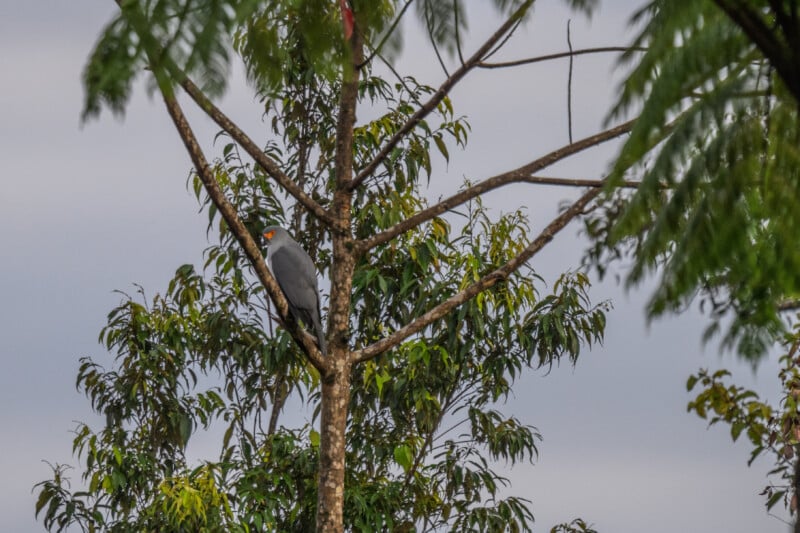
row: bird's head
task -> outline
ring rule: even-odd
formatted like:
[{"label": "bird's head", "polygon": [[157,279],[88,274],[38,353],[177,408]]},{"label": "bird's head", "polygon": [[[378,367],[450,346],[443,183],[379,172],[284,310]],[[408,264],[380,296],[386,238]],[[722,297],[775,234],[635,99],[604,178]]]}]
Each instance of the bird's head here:
[{"label": "bird's head", "polygon": [[286,235],[286,231],[282,228],[278,226],[272,226],[265,228],[262,234],[263,240],[266,246],[269,246],[274,240],[278,240]]}]

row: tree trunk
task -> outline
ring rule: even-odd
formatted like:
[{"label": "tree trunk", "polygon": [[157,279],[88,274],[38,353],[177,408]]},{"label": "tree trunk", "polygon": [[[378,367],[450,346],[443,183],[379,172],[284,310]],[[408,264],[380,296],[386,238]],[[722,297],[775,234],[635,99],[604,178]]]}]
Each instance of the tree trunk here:
[{"label": "tree trunk", "polygon": [[337,123],[335,168],[336,186],[331,211],[336,226],[331,233],[333,249],[330,304],[328,314],[328,328],[329,366],[322,378],[321,433],[316,531],[328,533],[342,533],[344,529],[343,513],[346,441],[345,437],[350,391],[351,354],[349,343],[349,319],[355,258],[352,234],[352,192],[348,189],[353,173],[353,132],[358,94],[359,72],[357,66],[363,59],[363,39],[357,28],[349,39],[350,56],[343,66],[343,78]]},{"label": "tree trunk", "polygon": [[[793,479],[794,485],[791,492],[790,492],[792,496],[790,506],[790,512],[795,512],[795,521],[792,530],[795,533],[800,533],[800,510],[798,510],[797,505],[798,494],[800,494],[800,445],[796,445],[794,448],[795,454],[794,477]],[[792,507],[796,507],[793,510]]]},{"label": "tree trunk", "polygon": [[345,435],[350,389],[350,366],[346,361],[346,353],[333,354],[337,362],[334,369],[322,385],[320,458],[316,526],[317,532],[340,532],[344,531],[343,516],[345,461]]}]

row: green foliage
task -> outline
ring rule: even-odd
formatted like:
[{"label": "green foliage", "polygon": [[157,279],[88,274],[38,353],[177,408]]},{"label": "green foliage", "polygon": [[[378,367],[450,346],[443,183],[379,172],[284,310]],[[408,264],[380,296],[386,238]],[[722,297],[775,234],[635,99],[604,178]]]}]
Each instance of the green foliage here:
[{"label": "green foliage", "polygon": [[[83,357],[76,384],[107,423],[98,429],[79,423],[72,446],[80,465],[79,489],[71,488],[65,465],[53,465],[53,478],[39,484],[36,511],[49,531],[75,527],[90,531],[308,531],[314,529],[320,435],[314,428],[320,399],[319,377],[287,333],[272,326],[269,300],[254,278],[250,265],[195,175],[188,184],[208,214],[209,245],[202,269],[181,265],[164,293],[148,298],[141,287],[110,312],[99,341],[116,358],[110,368]],[[521,270],[389,351],[354,368],[348,421],[344,516],[346,530],[530,531],[534,519],[526,499],[505,495],[509,482],[496,471],[497,463],[534,461],[540,437],[536,429],[501,409],[523,371],[578,358],[583,347],[602,341],[608,305],[591,306],[584,274],[566,272],[543,297],[535,271]],[[86,71],[87,115],[97,114],[103,102],[122,112],[134,77],[150,56],[162,63],[149,65],[162,89],[183,74],[201,73],[210,88],[222,88],[228,62],[226,42],[230,35],[269,114],[272,137],[263,150],[315,200],[326,206],[332,185],[339,88],[338,63],[344,56],[337,3],[316,0],[235,2],[161,0],[147,3],[130,0],[102,37]],[[529,240],[530,226],[523,210],[495,215],[475,199],[460,212],[433,219],[360,257],[353,278],[350,344],[356,350],[402,326],[519,254]],[[403,139],[364,185],[353,192],[353,235],[362,239],[392,226],[426,206],[422,188],[431,174],[468,140],[469,126],[447,99]],[[236,145],[221,133],[220,155],[212,164],[215,179],[253,237],[273,223],[289,226],[324,274],[331,270],[326,229],[276,189],[263,171],[242,158]],[[363,66],[358,105],[371,108],[373,119],[354,130],[354,170],[364,167],[434,90],[407,76],[391,84]],[[399,2],[350,2],[367,40],[380,39],[398,13]],[[191,465],[186,456],[199,430],[221,435],[216,456]],[[314,412],[310,421],[283,418],[287,406]],[[497,0],[496,7],[511,11],[523,3]],[[455,36],[443,30],[433,36],[443,43]]]},{"label": "green foliage", "polygon": [[[711,314],[708,338],[727,320],[729,327],[723,338],[723,347],[733,347],[745,357],[756,361],[784,330],[777,304],[800,293],[800,243],[796,229],[800,221],[796,201],[800,180],[797,145],[798,138],[797,106],[769,65],[745,34],[710,1],[658,1],[651,2],[635,18],[646,23],[633,45],[648,48],[627,77],[613,117],[641,104],[641,113],[609,177],[612,188],[626,177],[640,177],[641,184],[632,196],[617,189],[609,195],[606,210],[590,221],[588,229],[599,240],[590,257],[601,267],[611,258],[631,253],[635,260],[627,282],[634,285],[656,270],[662,274],[647,311],[651,317],[683,309],[699,294]],[[629,52],[626,60],[638,59],[639,52]]]},{"label": "green foliage", "polygon": [[119,12],[102,32],[85,68],[83,78],[86,95],[83,114],[84,119],[96,117],[105,103],[115,114],[122,114],[137,76],[147,67],[153,72],[160,86],[168,87],[168,77],[165,70],[176,76],[175,69],[197,78],[203,88],[211,94],[219,94],[224,87],[228,73],[229,59],[227,36],[244,20],[248,18],[257,4],[257,0],[158,0],[144,2],[140,0],[121,0]]},{"label": "green foliage", "polygon": [[[83,73],[85,96],[83,120],[98,116],[104,104],[116,115],[123,114],[136,78],[146,70],[151,71],[158,86],[169,93],[186,76],[192,77],[210,97],[218,96],[224,91],[229,73],[231,44],[244,59],[250,79],[264,96],[271,97],[280,93],[287,76],[302,71],[308,75],[307,81],[316,76],[331,82],[336,80],[347,52],[344,42],[338,1],[326,0],[121,0],[119,12],[102,31]],[[394,22],[400,17],[407,0],[349,0],[356,24],[370,47],[389,41],[395,52],[402,46],[401,33]],[[459,35],[456,27],[466,31],[465,9],[461,0],[450,2],[422,1],[417,2],[417,11],[435,43],[454,52]],[[509,15],[531,0],[493,0],[492,5],[504,15]],[[569,0],[569,5],[590,14],[596,0]]]},{"label": "green foliage", "polygon": [[[307,426],[291,429],[274,423],[288,398],[316,405],[319,393],[317,379],[285,332],[271,332],[263,321],[265,304],[262,289],[247,282],[246,263],[221,226],[221,244],[208,248],[205,276],[186,265],[179,268],[165,293],[147,302],[128,297],[111,313],[100,340],[118,356],[114,369],[106,370],[84,358],[77,383],[108,422],[100,432],[80,423],[74,439],[86,490],[70,491],[62,466],[55,466],[53,479],[41,484],[38,508],[48,529],[60,531],[71,524],[108,531],[148,530],[171,531],[306,531],[313,527],[319,435]],[[535,276],[516,274],[504,285],[477,298],[399,347],[354,369],[349,422],[345,503],[347,527],[359,531],[432,529],[496,531],[529,531],[533,518],[526,500],[512,496],[501,498],[499,491],[509,484],[488,461],[533,461],[539,436],[535,429],[497,410],[524,369],[552,363],[566,353],[574,363],[580,351],[574,339],[600,340],[604,323],[602,308],[588,308],[585,277],[567,274],[553,286],[554,293],[539,300],[534,286]],[[358,269],[354,287],[354,345],[361,346],[509,259],[523,243],[528,221],[518,212],[492,221],[480,203],[473,203],[460,234],[453,237],[450,224],[441,219],[380,249]],[[218,163],[220,182],[232,198],[242,193],[261,206],[268,191],[253,172],[246,187],[235,178],[243,169],[232,152]],[[194,429],[219,427],[225,428],[218,459],[194,467],[185,461],[185,447]],[[552,332],[527,315],[534,307],[550,320]],[[594,316],[593,332],[581,320]]]},{"label": "green foliage", "polygon": [[765,487],[763,491],[766,507],[770,509],[781,502],[794,514],[797,510],[796,473],[798,455],[800,451],[800,358],[797,353],[800,346],[800,329],[796,328],[794,333],[787,337],[788,353],[781,357],[781,368],[779,375],[783,392],[782,399],[774,406],[760,399],[756,393],[734,384],[727,384],[731,374],[724,369],[712,373],[702,370],[688,379],[687,388],[690,392],[700,387],[696,397],[688,404],[688,410],[709,421],[710,426],[721,422],[728,424],[733,442],[744,434],[753,447],[748,464],[752,464],[759,456],[768,455],[774,466],[769,475],[776,480]]},{"label": "green foliage", "polygon": [[576,519],[568,523],[560,524],[552,528],[550,533],[597,533],[597,531],[590,525],[581,519]]}]

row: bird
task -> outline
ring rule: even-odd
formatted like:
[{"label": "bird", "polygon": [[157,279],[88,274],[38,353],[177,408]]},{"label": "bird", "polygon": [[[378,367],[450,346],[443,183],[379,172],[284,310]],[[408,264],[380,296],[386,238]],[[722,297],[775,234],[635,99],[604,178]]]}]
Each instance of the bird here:
[{"label": "bird", "polygon": [[316,267],[308,254],[289,234],[286,230],[278,226],[271,226],[264,229],[263,236],[267,249],[267,263],[272,274],[276,280],[287,301],[290,314],[309,328],[313,326],[317,339],[317,343],[322,354],[326,356],[327,350],[323,328],[322,329]]}]

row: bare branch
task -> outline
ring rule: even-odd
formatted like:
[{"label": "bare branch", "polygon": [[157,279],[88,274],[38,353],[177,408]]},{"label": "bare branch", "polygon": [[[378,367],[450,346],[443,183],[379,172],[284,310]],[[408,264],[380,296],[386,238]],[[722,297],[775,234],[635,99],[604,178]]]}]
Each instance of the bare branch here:
[{"label": "bare branch", "polygon": [[457,53],[459,58],[460,64],[463,65],[464,63],[464,59],[461,45],[461,41],[459,29],[460,24],[459,15],[459,10],[458,8],[459,0],[453,0],[454,22],[455,36]]},{"label": "bare branch", "polygon": [[247,257],[276,307],[289,332],[305,352],[313,365],[323,374],[327,371],[327,363],[316,345],[315,338],[303,329],[289,314],[288,305],[281,290],[265,264],[261,251],[238,216],[235,208],[228,200],[220,188],[196,138],[181,108],[174,96],[162,93],[167,110],[191,158],[195,168],[210,198],[217,208],[234,236],[240,244]]},{"label": "bare branch", "polygon": [[[296,183],[282,171],[274,160],[268,156],[195,85],[181,68],[170,59],[169,55],[163,53],[163,49],[150,33],[144,23],[145,19],[141,18],[136,25],[136,32],[145,45],[146,52],[153,74],[159,82],[159,87],[165,98],[173,98],[171,83],[166,83],[166,73],[175,81],[179,81],[181,86],[200,108],[238,143],[255,161],[259,166],[293,197],[307,209],[330,227],[335,227],[334,218]],[[122,10],[122,0],[114,0],[119,5]]]},{"label": "bare branch", "polygon": [[779,302],[777,307],[779,312],[785,312],[794,311],[800,309],[800,299],[787,299]]},{"label": "bare branch", "polygon": [[570,53],[569,58],[569,66],[567,92],[567,108],[568,130],[568,138],[570,145],[573,141],[572,124],[572,89],[573,67],[574,57],[570,34],[570,27],[571,19],[568,19],[567,26],[567,41]]},{"label": "bare branch", "polygon": [[483,61],[487,60],[493,56],[500,51],[511,38],[522,23],[522,17],[518,18],[514,24],[506,34],[502,40],[490,51],[484,56]]},{"label": "bare branch", "polygon": [[481,62],[487,52],[515,25],[532,3],[532,0],[528,0],[513,14],[509,18],[466,62],[449,77],[445,81],[426,103],[419,108],[398,130],[379,152],[357,175],[347,187],[352,190],[359,186],[364,180],[368,178],[410,131],[420,123],[425,117],[431,113],[461,79]]},{"label": "bare branch", "polygon": [[646,51],[645,47],[629,47],[613,46],[611,47],[601,47],[582,49],[539,56],[517,60],[502,62],[490,63],[482,62],[477,65],[480,68],[489,69],[506,68],[546,61],[587,54],[615,52],[642,51]]},{"label": "bare branch", "polygon": [[601,192],[601,188],[595,187],[585,193],[565,211],[555,218],[523,252],[502,266],[436,306],[432,309],[388,336],[360,350],[353,352],[352,356],[354,362],[362,362],[370,359],[396,346],[406,338],[417,333],[433,322],[443,317],[456,307],[507,278],[549,243],[559,231],[565,227],[572,219],[581,214],[586,206]]},{"label": "bare branch", "polygon": [[252,157],[255,162],[287,192],[314,215],[330,227],[335,227],[335,220],[330,213],[306,193],[303,188],[282,171],[275,161],[263,152],[261,148],[216,106],[202,92],[188,77],[182,76],[181,85],[186,92],[205,113],[225,131]]},{"label": "bare branch", "polygon": [[[588,180],[567,180],[555,178],[544,178],[530,175],[578,152],[618,137],[630,131],[634,121],[632,120],[554,151],[522,167],[487,179],[472,186],[413,215],[407,219],[384,231],[357,243],[358,251],[362,253],[388,241],[405,232],[435,217],[484,193],[508,184],[524,182],[557,185],[589,186],[594,187],[601,185],[600,181],[593,183]],[[628,186],[636,186],[635,182],[628,182]]]}]

